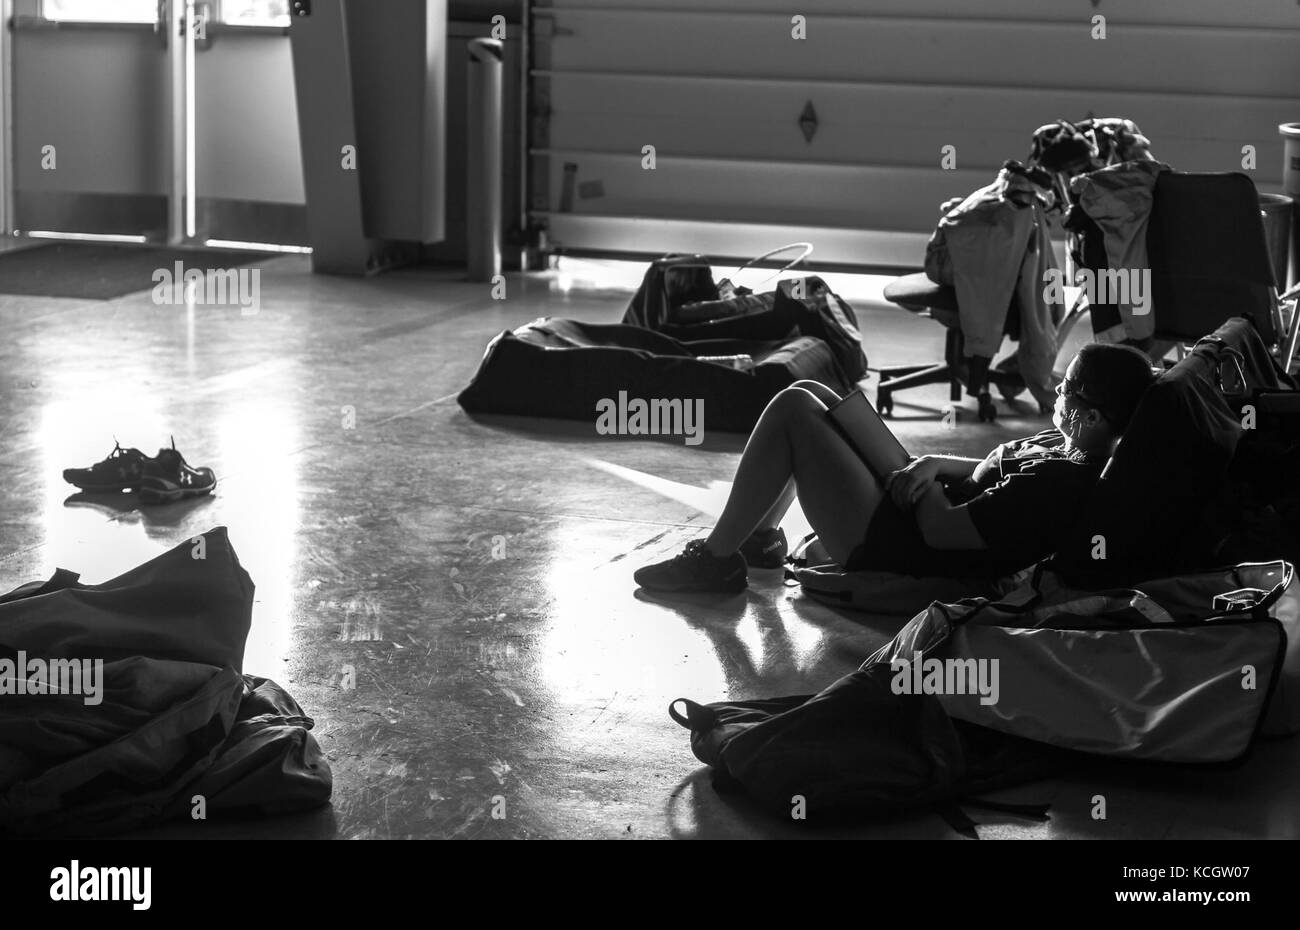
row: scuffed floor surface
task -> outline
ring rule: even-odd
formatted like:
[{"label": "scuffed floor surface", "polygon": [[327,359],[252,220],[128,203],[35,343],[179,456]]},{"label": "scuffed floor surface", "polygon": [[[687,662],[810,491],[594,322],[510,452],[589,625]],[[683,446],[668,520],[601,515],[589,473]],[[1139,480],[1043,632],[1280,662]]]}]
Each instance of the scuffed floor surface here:
[{"label": "scuffed floor surface", "polygon": [[[142,836],[420,838],[836,836],[954,838],[946,824],[927,813],[875,824],[815,830],[716,795],[665,707],[679,695],[705,701],[816,691],[853,667],[897,629],[900,621],[836,613],[783,586],[778,573],[756,573],[745,596],[655,601],[633,589],[631,570],[673,553],[708,525],[724,494],[743,440],[713,435],[701,446],[599,437],[591,424],[469,419],[454,402],[493,335],[543,314],[615,322],[629,298],[626,273],[617,288],[584,281],[585,269],[509,278],[505,301],[451,271],[407,271],[368,281],[311,276],[305,259],[290,256],[263,264],[260,313],[244,317],[238,308],[154,306],[148,291],[107,303],[0,296],[0,413],[8,442],[0,454],[0,589],[67,567],[99,582],[215,525],[224,525],[258,589],[246,671],[280,680],[312,715],[336,779],[333,805],[312,814],[250,822],[179,824]],[[985,837],[1211,837],[1300,835],[1300,788],[1289,775],[1298,755],[1295,741],[1264,746],[1245,767],[1229,773],[1082,773],[1007,793],[1009,799],[1052,802],[1047,823],[981,816]],[[78,500],[60,470],[101,459],[118,439],[152,454],[171,435],[192,464],[212,465],[221,481],[212,499],[141,511],[129,500]],[[969,398],[954,429],[939,422],[944,388],[898,396],[898,431],[915,451],[979,451],[1042,426],[1025,408],[992,426],[976,423]],[[870,298],[879,281],[854,294],[873,366],[931,360],[941,355],[942,330]],[[1106,798],[1106,820],[1092,817],[1097,795]]]}]

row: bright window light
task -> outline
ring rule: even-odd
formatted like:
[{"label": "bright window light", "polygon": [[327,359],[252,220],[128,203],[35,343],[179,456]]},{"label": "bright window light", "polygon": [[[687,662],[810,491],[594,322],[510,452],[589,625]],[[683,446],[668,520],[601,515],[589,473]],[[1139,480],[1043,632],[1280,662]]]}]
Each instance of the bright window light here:
[{"label": "bright window light", "polygon": [[222,0],[220,11],[222,21],[234,25],[261,26],[288,26],[290,21],[289,8],[289,0]]},{"label": "bright window light", "polygon": [[158,6],[156,0],[43,0],[42,13],[47,19],[65,21],[152,23],[157,21]]}]

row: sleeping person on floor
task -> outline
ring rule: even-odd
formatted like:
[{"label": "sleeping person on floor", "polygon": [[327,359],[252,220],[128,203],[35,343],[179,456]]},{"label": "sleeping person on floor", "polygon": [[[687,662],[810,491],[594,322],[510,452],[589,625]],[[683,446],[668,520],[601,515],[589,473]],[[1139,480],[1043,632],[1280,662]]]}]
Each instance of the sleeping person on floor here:
[{"label": "sleeping person on floor", "polygon": [[819,382],[802,381],[782,391],[767,406],[749,438],[721,517],[707,538],[692,540],[676,558],[636,570],[634,580],[646,590],[665,592],[740,592],[748,583],[747,568],[780,568],[788,546],[779,525],[797,494],[805,516],[832,558],[848,570],[882,570],[917,576],[1002,577],[1036,562],[1056,551],[1058,537],[1070,528],[1131,418],[1141,396],[1154,379],[1148,357],[1133,348],[1091,343],[1074,356],[1057,391],[1052,429],[998,446],[983,459],[930,454],[915,458],[904,468],[889,475],[874,475],[827,416],[827,409],[842,398]]}]

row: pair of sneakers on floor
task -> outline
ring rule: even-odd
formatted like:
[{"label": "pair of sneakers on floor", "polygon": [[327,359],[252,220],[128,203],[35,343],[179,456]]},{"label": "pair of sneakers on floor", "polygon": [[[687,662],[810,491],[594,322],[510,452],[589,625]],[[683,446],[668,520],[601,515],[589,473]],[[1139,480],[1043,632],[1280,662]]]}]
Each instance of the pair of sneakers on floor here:
[{"label": "pair of sneakers on floor", "polygon": [[688,541],[683,552],[672,559],[639,569],[634,574],[635,582],[646,590],[667,593],[694,593],[703,592],[736,593],[745,589],[748,582],[748,569],[777,569],[784,565],[788,547],[784,531],[779,528],[758,529],[742,545],[739,551],[726,556],[717,556],[708,550],[703,539]]},{"label": "pair of sneakers on floor", "polygon": [[64,480],[85,492],[96,493],[138,492],[140,504],[169,503],[208,494],[216,487],[216,476],[210,467],[190,467],[176,447],[173,437],[171,448],[160,450],[157,456],[150,458],[136,448],[123,449],[115,439],[115,448],[105,459],[86,468],[66,469],[63,473]]}]

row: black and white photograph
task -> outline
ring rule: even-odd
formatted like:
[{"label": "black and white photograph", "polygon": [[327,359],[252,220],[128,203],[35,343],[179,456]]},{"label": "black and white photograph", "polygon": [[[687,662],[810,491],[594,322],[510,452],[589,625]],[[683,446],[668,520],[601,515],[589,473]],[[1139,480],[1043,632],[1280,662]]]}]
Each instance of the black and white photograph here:
[{"label": "black and white photograph", "polygon": [[[1273,899],[1263,884],[1300,833],[1300,7],[1287,0],[0,0],[0,855],[0,897],[86,913],[194,912],[200,872],[246,856],[301,864],[311,908],[339,920],[328,877],[363,870],[394,876],[443,851],[400,841],[869,841],[876,887],[923,902],[938,871],[969,881],[1031,867],[1051,874],[1053,911],[1205,907],[1224,917]],[[496,844],[502,871],[661,875],[666,888],[695,885],[684,859],[568,843],[560,848]],[[493,862],[467,845],[451,862]]]}]

